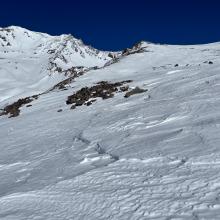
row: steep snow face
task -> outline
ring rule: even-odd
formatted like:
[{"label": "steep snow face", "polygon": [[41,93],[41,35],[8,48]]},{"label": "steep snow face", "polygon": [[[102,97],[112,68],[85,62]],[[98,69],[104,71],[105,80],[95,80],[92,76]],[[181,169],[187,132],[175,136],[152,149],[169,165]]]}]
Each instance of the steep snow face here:
[{"label": "steep snow face", "polygon": [[[220,43],[195,46],[180,46],[156,45],[142,42],[139,46],[144,49],[134,54],[135,48],[131,51],[127,51],[117,62],[98,70],[92,70],[77,78],[67,86],[65,90],[56,90],[42,95],[28,107],[22,105],[19,117],[10,118],[6,115],[0,117],[0,178],[0,220],[14,219],[18,220],[41,219],[55,220],[86,219],[159,219],[163,220],[174,219],[183,220],[188,219],[220,219],[220,112]],[[85,87],[90,87],[101,81],[121,82],[127,80],[133,80],[128,84],[131,89],[137,86],[146,91],[124,99],[124,92],[115,93],[113,98],[105,99],[98,99],[89,106],[82,105],[72,109],[66,103],[67,97]]]},{"label": "steep snow face", "polygon": [[58,82],[66,77],[64,74],[67,69],[82,66],[87,68],[96,66],[101,67],[108,61],[111,59],[106,52],[99,51],[91,47],[84,45],[82,41],[76,39],[70,35],[52,36],[45,34],[30,31],[23,28],[11,26],[11,27],[0,29],[0,102],[11,97],[17,97],[22,95],[26,95],[32,92],[36,93],[41,92],[47,88]]}]

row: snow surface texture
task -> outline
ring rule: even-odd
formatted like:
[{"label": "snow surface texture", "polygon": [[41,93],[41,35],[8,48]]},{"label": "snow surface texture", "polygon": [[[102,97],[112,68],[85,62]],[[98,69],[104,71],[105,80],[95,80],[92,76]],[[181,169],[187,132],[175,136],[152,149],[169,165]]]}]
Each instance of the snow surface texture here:
[{"label": "snow surface texture", "polygon": [[[82,219],[152,219],[173,220],[220,219],[220,61],[220,43],[192,46],[180,46],[158,45],[143,43],[142,47],[146,47],[146,52],[123,57],[116,63],[102,69],[89,71],[77,79],[65,90],[56,90],[41,96],[33,102],[30,108],[22,107],[20,116],[14,118],[0,117],[0,152],[0,220],[17,220],[42,219],[59,220]],[[138,86],[149,91],[125,99],[122,93],[117,93],[113,99],[99,100],[90,106],[82,106],[72,110],[65,103],[67,96],[85,86],[91,86],[102,80],[116,82],[126,80],[132,80],[131,87]],[[17,58],[16,53],[0,61],[0,79],[6,79],[2,85],[7,89],[9,77],[17,71],[6,70],[14,66],[7,63],[15,59],[19,68],[26,69],[25,76],[33,78],[34,74],[38,75],[40,71],[33,67],[47,65],[47,58],[36,59]],[[7,101],[14,100],[13,91],[9,83],[9,88],[0,93],[1,101],[8,97]],[[39,41],[46,40],[50,36],[38,34]],[[19,73],[18,80],[14,80],[14,88],[20,88]],[[34,53],[34,45],[32,49],[27,47],[28,53]],[[31,94],[39,90],[32,87]],[[18,47],[26,47],[22,43]],[[59,108],[64,111],[58,113]],[[44,79],[46,84],[49,79]],[[0,106],[6,103],[2,101]]]}]

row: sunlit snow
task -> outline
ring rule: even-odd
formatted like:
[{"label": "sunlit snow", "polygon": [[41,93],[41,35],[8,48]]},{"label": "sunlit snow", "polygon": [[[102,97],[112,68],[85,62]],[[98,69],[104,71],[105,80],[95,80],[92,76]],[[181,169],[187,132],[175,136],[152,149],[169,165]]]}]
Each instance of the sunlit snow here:
[{"label": "sunlit snow", "polygon": [[[89,219],[160,219],[164,220],[197,219],[220,219],[220,43],[192,46],[174,46],[143,43],[147,51],[123,57],[117,62],[102,69],[89,71],[75,80],[66,90],[56,90],[41,96],[33,102],[30,108],[22,107],[20,116],[13,118],[0,116],[0,220],[12,220],[47,219],[52,220]],[[47,71],[49,55],[37,47],[39,41],[48,47],[51,43],[55,49],[61,46],[60,38],[33,33],[34,43],[25,44],[23,34],[18,34],[19,40],[15,42],[8,53],[3,53],[4,49],[0,46],[0,107],[28,94],[34,94],[49,88],[64,77],[55,72],[50,78]],[[73,110],[65,102],[68,96],[84,86],[90,86],[102,80],[114,82],[125,80],[133,80],[130,86],[148,89],[147,92],[124,98],[122,93],[117,93],[113,99],[99,100],[90,106],[81,106]],[[105,64],[105,60],[89,54],[88,65],[100,66]],[[77,54],[69,54],[69,65],[82,65],[80,58],[78,64],[72,60]],[[84,65],[86,66],[87,58],[83,58]]]}]

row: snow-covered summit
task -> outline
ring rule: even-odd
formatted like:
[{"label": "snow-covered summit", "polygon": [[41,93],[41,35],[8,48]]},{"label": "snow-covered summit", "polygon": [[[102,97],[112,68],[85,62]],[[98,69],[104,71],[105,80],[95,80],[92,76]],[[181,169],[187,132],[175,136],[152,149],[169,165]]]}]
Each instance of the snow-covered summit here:
[{"label": "snow-covered summit", "polygon": [[80,40],[77,39],[70,35],[51,36],[47,34],[37,32],[33,32],[23,28],[14,26],[9,27],[0,29],[0,52],[4,53],[8,53],[13,56],[13,53],[16,57],[18,54],[22,54],[22,56],[26,56],[31,55],[36,57],[50,54],[49,58],[53,57],[56,64],[59,65],[59,64],[64,68],[75,66],[83,66],[87,67],[96,66],[102,66],[106,61],[110,59],[107,52],[103,52],[86,45]]},{"label": "snow-covered summit", "polygon": [[[52,36],[43,33],[33,32],[23,28],[14,26],[0,29],[0,89],[1,95],[0,100],[6,99],[12,96],[30,91],[29,87],[34,88],[39,92],[51,86],[65,77],[65,71],[74,67],[83,67],[88,68],[97,66],[99,67],[104,66],[105,63],[112,59],[107,52],[100,51],[84,44],[82,41],[75,38],[71,35]],[[5,82],[7,82],[7,88],[5,88]],[[11,94],[8,97],[5,93]]]}]

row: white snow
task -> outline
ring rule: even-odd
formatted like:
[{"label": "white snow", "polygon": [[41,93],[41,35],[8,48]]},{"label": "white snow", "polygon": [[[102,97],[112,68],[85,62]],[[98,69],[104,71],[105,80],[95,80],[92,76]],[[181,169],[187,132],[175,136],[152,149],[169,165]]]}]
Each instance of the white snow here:
[{"label": "white snow", "polygon": [[[30,108],[22,107],[20,116],[14,118],[0,117],[0,178],[0,219],[5,220],[47,219],[51,220],[90,219],[154,219],[171,220],[200,219],[215,220],[220,218],[220,89],[220,43],[192,46],[180,46],[158,45],[143,43],[148,52],[131,55],[122,58],[116,63],[102,69],[90,71],[75,80],[67,90],[54,91],[39,97]],[[124,80],[134,80],[129,86],[149,89],[144,93],[135,95],[125,99],[122,93],[116,94],[114,98],[105,100],[100,99],[89,107],[85,106],[78,107],[73,111],[65,103],[67,96],[85,86],[90,86],[101,80],[116,82]],[[14,79],[14,88],[8,81],[6,69],[10,69],[14,65],[4,65],[0,59],[0,77],[5,80],[3,92],[0,96],[2,100],[7,97],[7,103],[14,99],[13,94],[22,97],[18,91],[20,87],[20,80],[12,77],[15,72],[8,75]],[[16,61],[19,67],[29,70],[30,66],[46,65],[46,58],[31,63],[23,61],[22,56]],[[36,92],[36,88],[31,83],[29,92]],[[39,74],[38,70],[27,72],[27,77],[31,74]],[[49,80],[45,79],[46,88]],[[5,101],[1,101],[0,106],[4,105]],[[213,61],[212,65],[205,61]],[[61,108],[63,112],[56,112]]]}]

